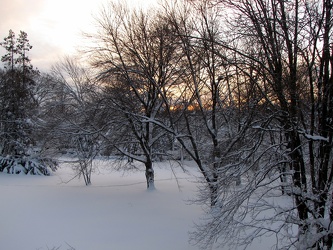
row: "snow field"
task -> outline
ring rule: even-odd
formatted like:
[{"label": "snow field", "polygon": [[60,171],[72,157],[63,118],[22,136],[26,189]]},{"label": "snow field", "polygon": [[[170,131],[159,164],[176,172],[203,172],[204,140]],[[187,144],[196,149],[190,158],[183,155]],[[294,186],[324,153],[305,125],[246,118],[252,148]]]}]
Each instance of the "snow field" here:
[{"label": "snow field", "polygon": [[[189,245],[189,231],[194,231],[195,221],[200,223],[204,215],[203,207],[193,202],[197,197],[199,171],[190,161],[185,163],[186,174],[176,163],[171,167],[169,162],[155,164],[155,190],[146,191],[146,183],[143,169],[128,172],[111,170],[112,161],[95,160],[96,168],[92,177],[92,185],[85,187],[83,179],[76,179],[70,163],[62,163],[60,169],[51,176],[36,176],[0,174],[0,195],[2,199],[0,210],[0,250],[168,250],[199,250],[198,246]],[[264,236],[253,241],[247,250],[272,249],[276,242],[274,236]],[[227,250],[229,246],[222,246],[216,249]],[[232,249],[240,249],[231,245]]]},{"label": "snow field", "polygon": [[108,166],[111,162],[100,162],[98,168],[93,175],[91,186],[86,187],[83,180],[74,179],[68,183],[64,183],[72,178],[74,174],[68,163],[63,165],[54,175],[49,177],[0,174],[0,194],[2,198],[2,204],[0,210],[0,249],[7,250],[25,250],[68,249],[72,247],[77,250],[132,250],[136,249],[153,250],[192,250],[199,249],[188,244],[188,231],[193,230],[193,222],[203,214],[200,205],[191,204],[190,200],[194,199],[196,194],[196,178],[191,174],[196,172],[196,168],[189,168],[190,174],[186,174],[178,167],[174,166],[173,170],[177,173],[179,189],[175,178],[167,163],[155,166],[155,182],[156,190],[147,192],[144,171],[139,171],[128,173],[111,171]]}]

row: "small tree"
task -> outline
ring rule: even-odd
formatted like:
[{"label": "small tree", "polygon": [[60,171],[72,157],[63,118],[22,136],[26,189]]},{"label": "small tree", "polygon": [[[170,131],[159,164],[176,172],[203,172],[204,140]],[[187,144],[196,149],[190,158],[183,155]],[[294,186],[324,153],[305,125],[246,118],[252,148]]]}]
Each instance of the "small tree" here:
[{"label": "small tree", "polygon": [[100,144],[103,132],[104,111],[100,104],[100,96],[95,82],[90,72],[79,64],[75,59],[67,57],[53,67],[52,74],[54,85],[50,91],[53,92],[52,97],[46,106],[45,113],[45,126],[51,133],[50,147],[58,146],[61,150],[65,146],[74,152],[73,168],[79,177],[83,177],[86,185],[91,185],[91,176],[93,169],[93,160],[100,152]]},{"label": "small tree", "polygon": [[78,157],[78,161],[76,165],[75,164],[74,169],[77,173],[79,177],[83,177],[84,181],[87,186],[91,184],[91,176],[94,169],[93,168],[93,161],[99,152],[99,150],[98,146],[99,146],[97,138],[98,138],[98,135],[92,136],[94,135],[81,134],[83,135],[78,135],[73,138],[73,142],[75,146],[76,156]]}]

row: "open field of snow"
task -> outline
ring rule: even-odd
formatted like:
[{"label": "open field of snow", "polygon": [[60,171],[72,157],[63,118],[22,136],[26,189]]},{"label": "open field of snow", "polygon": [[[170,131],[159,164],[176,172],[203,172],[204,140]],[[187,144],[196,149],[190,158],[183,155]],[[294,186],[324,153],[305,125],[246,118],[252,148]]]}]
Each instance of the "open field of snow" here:
[{"label": "open field of snow", "polygon": [[73,172],[68,165],[62,167],[51,177],[11,175],[0,173],[0,195],[2,199],[0,210],[0,249],[13,250],[21,250],[50,249],[61,246],[59,249],[69,249],[68,244],[78,250],[104,250],[108,249],[121,250],[143,249],[147,250],[160,249],[180,249],[197,249],[188,244],[188,232],[193,226],[193,222],[203,213],[200,207],[189,202],[195,195],[196,188],[195,179],[191,174],[186,174],[178,167],[173,168],[177,173],[179,188],[174,176],[167,165],[156,166],[156,190],[147,192],[143,170],[129,173],[111,171],[108,166],[110,163],[102,162],[92,177],[92,186],[85,187],[83,180],[74,179],[68,183],[64,183],[73,177]]},{"label": "open field of snow", "polygon": [[[197,190],[197,168],[187,166],[187,173],[175,165],[172,172],[169,163],[157,164],[155,168],[155,182],[156,190],[147,192],[144,175],[144,171],[138,171],[126,173],[113,171],[110,167],[110,162],[99,161],[98,168],[92,176],[92,185],[87,187],[82,180],[74,179],[67,183],[75,175],[69,164],[65,164],[51,177],[12,175],[0,173],[0,196],[2,200],[0,208],[0,249],[9,250],[45,250],[52,249],[65,250],[69,249],[84,250],[178,250],[197,250],[198,248],[188,243],[189,236],[188,232],[193,230],[194,222],[199,221],[203,213],[202,207],[191,202],[195,198]],[[260,247],[252,249],[269,249]]]}]

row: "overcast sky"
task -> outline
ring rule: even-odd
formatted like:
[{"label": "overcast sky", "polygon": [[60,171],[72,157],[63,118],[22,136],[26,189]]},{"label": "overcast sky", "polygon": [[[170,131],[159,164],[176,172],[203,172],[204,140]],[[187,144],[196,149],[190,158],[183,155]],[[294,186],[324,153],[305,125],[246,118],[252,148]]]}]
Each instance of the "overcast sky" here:
[{"label": "overcast sky", "polygon": [[[74,54],[78,46],[83,45],[82,32],[91,30],[93,26],[93,15],[97,14],[102,6],[106,4],[109,0],[0,0],[0,41],[2,42],[4,37],[8,36],[8,32],[11,28],[18,36],[20,30],[27,32],[30,43],[33,47],[29,54],[31,60],[33,65],[41,70],[48,70],[52,64],[65,55]],[[138,3],[147,2],[147,0],[132,0],[132,2]],[[0,56],[3,55],[4,50],[0,48]]]}]

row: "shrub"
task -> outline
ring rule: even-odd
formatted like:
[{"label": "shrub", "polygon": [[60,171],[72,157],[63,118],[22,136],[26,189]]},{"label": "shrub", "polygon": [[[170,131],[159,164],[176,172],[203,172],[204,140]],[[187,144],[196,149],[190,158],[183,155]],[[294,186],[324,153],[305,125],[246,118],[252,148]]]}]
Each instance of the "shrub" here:
[{"label": "shrub", "polygon": [[33,158],[25,157],[5,156],[7,157],[0,156],[0,172],[4,172],[10,174],[15,174],[38,175],[43,175],[48,176],[52,173],[51,172],[56,170],[58,165],[56,161],[52,159],[48,158]]}]

